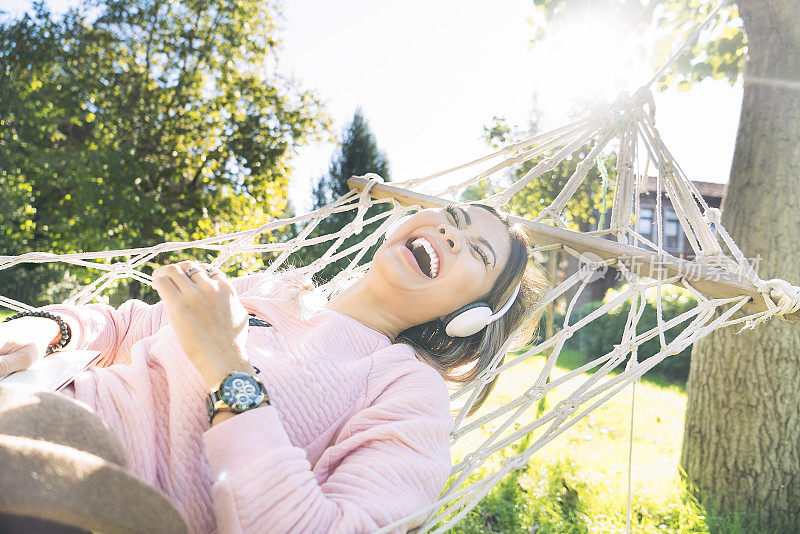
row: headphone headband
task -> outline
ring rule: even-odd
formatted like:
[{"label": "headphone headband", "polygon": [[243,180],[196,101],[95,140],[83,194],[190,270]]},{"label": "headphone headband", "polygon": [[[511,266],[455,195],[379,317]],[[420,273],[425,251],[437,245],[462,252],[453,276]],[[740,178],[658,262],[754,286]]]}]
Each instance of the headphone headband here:
[{"label": "headphone headband", "polygon": [[503,307],[497,312],[489,317],[489,322],[492,322],[501,317],[508,311],[515,300],[521,289],[521,281],[515,289],[514,293],[512,295]]}]

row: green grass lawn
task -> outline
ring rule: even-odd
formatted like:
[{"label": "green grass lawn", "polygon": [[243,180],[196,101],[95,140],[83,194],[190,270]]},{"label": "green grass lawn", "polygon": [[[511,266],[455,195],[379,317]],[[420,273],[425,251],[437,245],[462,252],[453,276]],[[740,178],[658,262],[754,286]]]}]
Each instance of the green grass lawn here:
[{"label": "green grass lawn", "polygon": [[[527,469],[510,473],[453,531],[463,533],[611,533],[624,532],[626,520],[631,403],[630,386],[533,455]],[[632,505],[631,532],[654,532],[688,533],[720,532],[733,533],[758,531],[739,518],[732,520],[711,517],[686,488],[678,469],[686,400],[685,388],[656,380],[644,380],[636,385],[632,465]],[[515,397],[531,383],[545,361],[543,357],[535,357],[504,373],[487,405],[480,410],[495,408]],[[496,425],[487,424],[479,436],[467,436],[454,445],[454,460],[458,460],[491,432]],[[564,351],[552,376],[553,380],[578,366],[581,354]],[[547,397],[546,406],[548,410],[566,394],[555,391]],[[501,457],[486,466],[492,473],[500,463]],[[525,449],[518,445],[507,448],[508,455]],[[534,412],[522,416],[529,421],[536,417]]]},{"label": "green grass lawn", "polygon": [[0,307],[0,321],[1,321],[7,317],[16,313],[12,310],[5,308]]}]

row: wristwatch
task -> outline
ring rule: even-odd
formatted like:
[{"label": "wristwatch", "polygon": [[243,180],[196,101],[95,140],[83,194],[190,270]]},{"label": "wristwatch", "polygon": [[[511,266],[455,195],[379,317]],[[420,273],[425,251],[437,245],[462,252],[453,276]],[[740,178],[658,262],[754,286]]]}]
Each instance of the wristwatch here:
[{"label": "wristwatch", "polygon": [[250,373],[235,371],[223,378],[220,384],[206,396],[206,406],[210,424],[215,416],[219,411],[230,411],[237,414],[252,409],[270,404],[266,390],[262,382]]}]

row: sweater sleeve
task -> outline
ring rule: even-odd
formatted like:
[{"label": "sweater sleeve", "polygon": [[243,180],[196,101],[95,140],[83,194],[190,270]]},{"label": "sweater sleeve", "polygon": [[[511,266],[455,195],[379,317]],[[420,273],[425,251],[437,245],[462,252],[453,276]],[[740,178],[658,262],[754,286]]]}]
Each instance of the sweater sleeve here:
[{"label": "sweater sleeve", "polygon": [[[139,300],[133,299],[127,301],[117,308],[103,304],[91,304],[79,306],[69,305],[49,305],[40,309],[59,315],[70,327],[72,338],[65,348],[96,350],[102,354],[95,366],[105,367],[118,363],[130,363],[131,349],[135,343],[155,333],[169,321],[163,302],[151,305]],[[266,296],[273,286],[265,282],[269,277],[259,274],[234,278],[232,282],[240,296],[247,295]]]},{"label": "sweater sleeve", "polygon": [[420,362],[406,362],[393,369],[387,380],[377,380],[370,389],[378,391],[376,398],[350,419],[312,469],[303,449],[292,445],[275,408],[268,406],[235,416],[206,431],[204,437],[206,452],[214,477],[213,496],[219,533],[289,533],[322,532],[347,533],[372,532],[432,503],[437,499],[450,473],[449,433],[452,425],[447,391],[443,380],[433,369]]},{"label": "sweater sleeve", "polygon": [[116,363],[129,363],[131,348],[138,341],[153,334],[168,321],[163,302],[151,305],[139,300],[133,299],[127,301],[117,308],[103,304],[91,304],[79,306],[69,305],[45,305],[44,310],[58,315],[69,325],[72,337],[65,348],[96,350],[102,354],[95,366],[106,367]]}]

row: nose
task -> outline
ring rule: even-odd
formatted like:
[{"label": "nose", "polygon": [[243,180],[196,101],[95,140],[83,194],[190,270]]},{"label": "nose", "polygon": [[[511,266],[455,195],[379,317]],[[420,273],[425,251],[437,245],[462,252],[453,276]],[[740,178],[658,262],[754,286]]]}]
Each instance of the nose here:
[{"label": "nose", "polygon": [[458,253],[462,246],[463,242],[462,232],[449,224],[441,224],[438,228],[439,235],[440,235],[446,246],[446,250],[453,253]]}]

